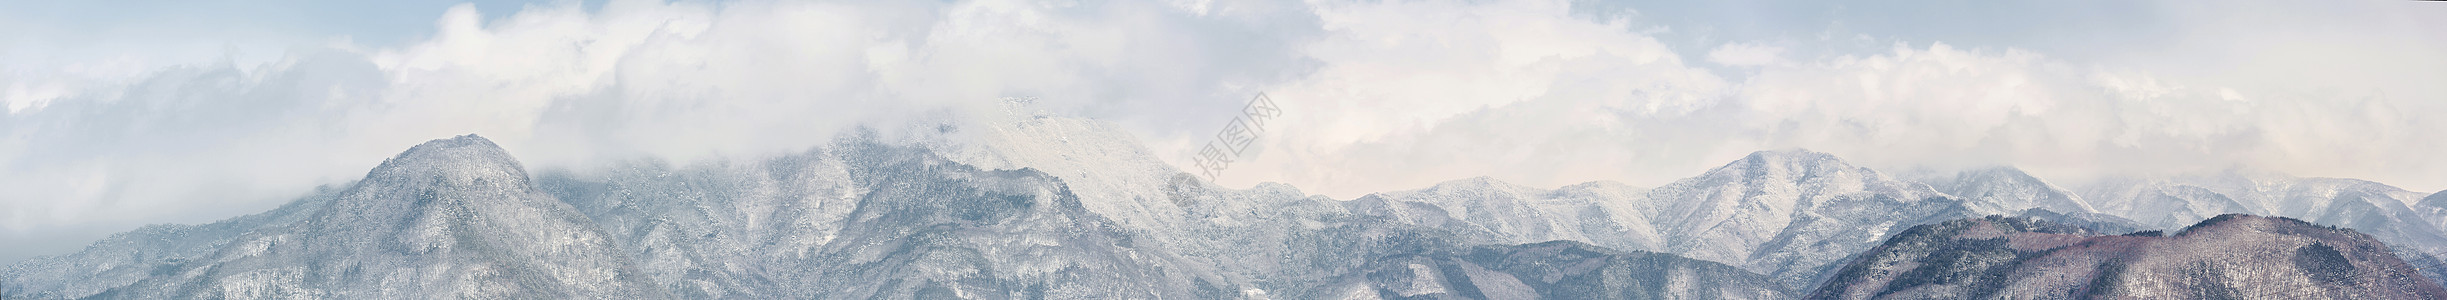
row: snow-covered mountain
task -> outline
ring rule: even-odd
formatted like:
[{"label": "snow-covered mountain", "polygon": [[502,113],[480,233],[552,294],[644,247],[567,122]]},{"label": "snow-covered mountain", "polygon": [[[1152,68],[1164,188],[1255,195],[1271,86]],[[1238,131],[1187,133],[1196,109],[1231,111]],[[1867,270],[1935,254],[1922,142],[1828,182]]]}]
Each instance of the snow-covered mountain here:
[{"label": "snow-covered mountain", "polygon": [[985,166],[1038,169],[1069,182],[1091,211],[1114,217],[1121,226],[1140,231],[1190,260],[1205,261],[1225,276],[1250,285],[1245,295],[1270,295],[1303,298],[1323,297],[1318,284],[1366,270],[1370,261],[1383,256],[1434,253],[1430,249],[1572,240],[1631,249],[1656,249],[1661,243],[1647,217],[1652,202],[1640,200],[1645,190],[1608,182],[1595,182],[1548,190],[1516,186],[1484,178],[1457,180],[1422,190],[1381,193],[1346,202],[1306,195],[1287,185],[1263,184],[1248,190],[1225,189],[1198,179],[1154,158],[1130,135],[1105,123],[1079,119],[1037,116],[1004,123],[961,128],[947,135],[966,135],[968,143],[929,140],[923,143],[957,161]]},{"label": "snow-covered mountain", "polygon": [[2263,172],[2229,171],[2217,173],[2151,178],[2119,178],[2099,181],[2085,190],[2086,196],[2108,213],[2124,216],[2159,228],[2170,228],[2220,214],[2245,213],[2294,218],[2319,224],[2348,228],[2371,235],[2388,245],[2407,261],[2412,261],[2429,277],[2447,282],[2447,262],[2438,258],[2447,256],[2447,210],[2422,205],[2423,194],[2369,181],[2335,178],[2301,178]]},{"label": "snow-covered mountain", "polygon": [[271,211],[200,225],[166,224],[153,225],[108,237],[76,253],[31,259],[9,267],[0,276],[0,297],[34,299],[66,299],[83,298],[132,284],[149,276],[157,269],[175,268],[179,263],[209,255],[241,236],[259,229],[278,228],[303,220],[332,201],[338,192],[327,187]]},{"label": "snow-covered mountain", "polygon": [[[2371,233],[2418,266],[2447,264],[2434,249],[2447,202],[2363,181],[2264,177],[2221,181],[2186,178],[2110,181],[2073,193],[2007,166],[1900,179],[1807,150],[1764,151],[1653,190],[1600,181],[1546,189],[1475,177],[1344,201],[1304,193],[1289,185],[1266,183],[1245,190],[1220,187],[1169,166],[1117,126],[1086,119],[1024,115],[999,122],[927,125],[886,135],[862,128],[806,152],[754,160],[712,161],[676,166],[653,160],[620,161],[588,169],[540,171],[530,184],[526,170],[489,142],[471,136],[435,141],[403,153],[349,187],[323,190],[274,211],[203,225],[158,225],[112,237],[80,252],[12,264],[0,280],[0,298],[279,296],[385,297],[412,295],[655,298],[1303,298],[1353,296],[1676,296],[1776,299],[1810,287],[1904,228],[1984,215],[2017,216],[2070,224],[2098,234],[2144,231],[2217,213],[2275,211]],[[1539,269],[1566,263],[1600,268]],[[352,278],[345,284],[312,278]]]},{"label": "snow-covered mountain", "polygon": [[[641,259],[643,268],[678,294],[699,298],[841,297],[859,295],[893,298],[919,297],[927,293],[1109,298],[1116,297],[1213,298],[1200,295],[1241,293],[1242,282],[1215,275],[1205,260],[1184,259],[1143,230],[1123,225],[1090,210],[1066,182],[1027,167],[1011,170],[988,170],[949,160],[929,148],[886,144],[870,133],[860,133],[808,152],[748,163],[717,162],[678,169],[646,161],[592,174],[557,172],[546,175],[545,185],[623,237],[623,247]],[[890,282],[860,282],[879,278],[898,278]]]},{"label": "snow-covered mountain", "polygon": [[1462,232],[1486,232],[1509,242],[1526,243],[1559,240],[1581,241],[1618,250],[1657,250],[1662,243],[1659,233],[1646,218],[1652,203],[1646,200],[1639,189],[1611,182],[1590,182],[1547,191],[1501,182],[1490,178],[1480,177],[1445,182],[1426,189],[1372,194],[1342,204],[1358,214],[1390,217],[1401,222]]},{"label": "snow-covered mountain", "polygon": [[880,143],[910,144],[926,148],[952,161],[988,169],[1009,169],[1030,168],[1064,180],[1082,199],[1084,206],[1126,227],[1155,230],[1186,225],[1184,203],[1170,202],[1167,188],[1186,173],[1161,160],[1131,133],[1111,123],[1088,119],[1026,114],[1015,111],[998,122],[971,122],[964,126],[939,125],[934,131],[919,130],[906,141],[875,140]]},{"label": "snow-covered mountain", "polygon": [[536,181],[542,189],[570,204],[612,235],[627,255],[637,260],[641,270],[676,295],[688,298],[771,298],[793,293],[781,279],[814,277],[817,270],[792,267],[797,262],[821,255],[823,246],[837,238],[844,221],[857,206],[863,190],[853,182],[847,166],[829,147],[803,153],[749,162],[713,162],[686,167],[673,167],[654,161],[623,162],[604,169],[583,173],[555,171],[541,173]]},{"label": "snow-covered mountain", "polygon": [[[1089,186],[1099,192],[1075,192],[1067,178],[1013,163],[1123,165],[1113,162],[1014,159],[1009,157],[1079,150],[980,150],[949,142],[885,142],[873,134],[852,134],[833,144],[797,154],[749,162],[712,162],[674,168],[655,161],[631,161],[589,171],[549,170],[530,182],[525,169],[488,141],[472,136],[433,141],[401,154],[348,188],[306,197],[278,210],[201,226],[163,225],[121,235],[77,254],[38,259],[12,266],[0,294],[10,298],[351,297],[389,298],[436,295],[555,298],[1034,298],[1261,298],[1317,296],[1337,279],[1363,275],[1380,258],[1552,238],[1621,239],[1583,235],[1584,229],[1647,226],[1645,221],[1596,218],[1553,236],[1504,236],[1493,230],[1447,230],[1385,215],[1352,213],[1358,203],[1302,194],[1289,186],[1269,184],[1246,190],[1224,189],[1175,171],[1163,180],[1114,179]],[[1629,204],[1639,190],[1617,185],[1588,184],[1521,197],[1540,201],[1500,207],[1591,215],[1638,216]],[[1686,269],[1698,261],[1650,252],[1616,264],[1620,268]],[[978,168],[941,153],[998,158],[1008,169]],[[1050,135],[1091,145],[1113,145],[1116,133],[1066,135]],[[1730,290],[1781,290],[1781,286],[1726,283],[1705,285]],[[1703,278],[1765,278],[1726,267]],[[1530,211],[1490,211],[1482,216],[1518,221]],[[1174,220],[1130,225],[1094,208],[1148,220]],[[1117,175],[1070,166],[1076,177]],[[1449,194],[1453,197],[1492,197],[1488,194]],[[1679,290],[1646,289],[1642,293],[1674,293]]]},{"label": "snow-covered mountain", "polygon": [[[209,227],[226,227],[221,232],[243,231],[235,236],[212,234],[195,237],[226,240],[170,243],[171,247],[138,249],[134,252],[162,251],[184,257],[152,261],[144,278],[99,292],[94,298],[404,298],[441,296],[471,298],[662,298],[668,295],[640,272],[587,217],[532,187],[523,167],[490,141],[470,135],[424,143],[388,160],[350,187],[327,197],[310,197],[273,212],[186,230],[207,231]],[[29,295],[75,296],[102,285],[118,285],[118,279],[55,291],[23,290]],[[100,245],[68,258],[110,258],[101,252],[124,250]],[[212,245],[209,253],[196,254],[194,245]],[[39,282],[30,275],[11,276]]]},{"label": "snow-covered mountain", "polygon": [[1666,238],[1665,252],[1731,264],[1776,278],[1790,287],[1805,287],[1816,281],[1818,275],[1850,254],[1871,248],[1887,234],[1910,226],[1984,214],[1923,184],[1893,179],[1870,169],[1855,167],[1828,154],[1798,150],[1757,152],[1696,177],[1680,180],[1648,192],[1648,199],[1659,204],[1652,218]]},{"label": "snow-covered mountain", "polygon": [[2073,214],[2100,212],[2073,192],[2045,182],[2016,168],[1999,166],[1974,169],[1960,172],[1946,178],[1932,178],[1921,180],[1939,192],[1959,197],[1980,209],[1991,211],[2018,211],[2034,208],[2040,208],[2052,212]]},{"label": "snow-covered mountain", "polygon": [[1809,296],[1813,299],[2032,299],[2117,298],[2220,299],[2439,299],[2447,296],[2447,289],[2420,276],[2373,237],[2348,230],[2285,218],[2234,214],[2215,217],[2166,237],[2150,232],[2128,235],[2100,235],[2078,227],[2039,220],[1990,216],[1915,227],[1866,253]]},{"label": "snow-covered mountain", "polygon": [[813,292],[790,297],[874,298],[1161,299],[1216,298],[1239,294],[1240,288],[1208,273],[1206,267],[1178,259],[1161,244],[1140,242],[1143,238],[1088,210],[1062,181],[1032,169],[986,170],[947,161],[924,149],[868,145],[845,149],[852,176],[865,193],[843,224],[838,239],[825,245],[823,255],[799,262],[794,267],[827,270],[812,278],[792,278],[793,286]]},{"label": "snow-covered mountain", "polygon": [[2124,216],[2156,226],[2169,227],[2180,226],[2220,214],[2245,213],[2292,217],[2323,224],[2335,224],[2367,231],[2387,229],[2375,225],[2397,221],[2427,222],[2428,217],[2416,208],[2423,194],[2369,181],[2335,178],[2299,178],[2277,174],[2237,171],[2219,173],[2155,178],[2114,178],[2091,184],[2083,194],[2107,213]]},{"label": "snow-covered mountain", "polygon": [[2162,180],[2117,179],[2103,182],[2091,187],[2084,193],[2102,212],[2125,217],[2156,228],[2167,228],[2178,227],[2221,214],[2258,212],[2232,198],[2202,187],[2167,183]]},{"label": "snow-covered mountain", "polygon": [[[2447,190],[2443,190],[2420,199],[2410,204],[2411,209],[2425,216],[2447,216]],[[2433,226],[2441,228],[2447,228],[2447,218],[2437,218],[2431,220]]]},{"label": "snow-covered mountain", "polygon": [[1508,243],[1531,243],[1549,240],[1572,240],[1618,249],[1661,251],[1732,264],[1770,275],[1789,287],[1805,288],[1853,253],[1875,246],[1885,235],[1910,226],[1983,215],[2035,217],[2119,233],[2159,229],[2120,217],[2099,213],[2075,194],[2010,167],[1986,168],[1920,179],[1944,183],[1932,186],[1888,177],[1874,170],[1853,166],[1831,155],[1802,150],[1758,152],[1697,177],[1654,190],[1641,190],[1609,182],[1593,182],[1548,190],[1512,185],[1484,177],[1445,182],[1425,189],[1374,194],[1344,203],[1355,213],[1389,217],[1399,222],[1465,233],[1483,233]]}]

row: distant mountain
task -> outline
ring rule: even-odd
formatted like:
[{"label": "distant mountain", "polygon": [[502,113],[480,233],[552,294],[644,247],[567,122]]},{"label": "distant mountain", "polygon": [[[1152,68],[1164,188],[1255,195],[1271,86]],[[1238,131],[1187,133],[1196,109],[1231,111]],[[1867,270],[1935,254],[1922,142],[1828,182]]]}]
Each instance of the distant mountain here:
[{"label": "distant mountain", "polygon": [[1372,194],[1342,203],[1355,214],[1389,217],[1408,224],[1442,228],[1459,232],[1485,232],[1508,242],[1527,243],[1560,240],[1581,241],[1614,249],[1637,250],[1657,250],[1663,243],[1659,233],[1646,218],[1654,204],[1646,200],[1638,189],[1611,182],[1594,182],[1568,186],[1553,190],[1542,190],[1505,183],[1484,177],[1444,182],[1426,189]]},{"label": "distant mountain", "polygon": [[1186,260],[1203,262],[1231,282],[1247,282],[1242,297],[1317,298],[1332,280],[1366,268],[1375,258],[1430,253],[1435,249],[1544,242],[1554,240],[1579,240],[1649,250],[1658,244],[1644,218],[1648,202],[1639,199],[1643,190],[1609,183],[1591,183],[1550,190],[1521,187],[1482,178],[1459,180],[1422,190],[1381,193],[1345,202],[1306,194],[1284,184],[1262,184],[1247,190],[1223,189],[1153,158],[1133,137],[1108,124],[1077,119],[1037,117],[1000,124],[940,131],[944,138],[918,138],[925,147],[958,162],[993,168],[1027,168],[1040,170],[1069,184],[1090,212],[1113,217],[1119,227],[1146,234],[1143,243],[1163,245]]},{"label": "distant mountain", "polygon": [[401,154],[347,188],[326,189],[272,211],[203,225],[158,225],[115,236],[78,253],[27,260],[0,272],[0,298],[393,297],[408,295],[532,298],[1183,298],[1494,297],[1655,297],[1790,298],[1784,291],[1814,287],[1909,227],[1988,215],[2015,216],[2078,228],[2087,234],[2152,233],[2216,213],[2273,211],[2368,232],[2430,276],[2444,279],[2438,230],[2447,227],[2447,202],[2363,181],[2249,176],[2136,179],[2086,186],[2076,194],[2007,166],[1901,179],[1807,150],[1763,151],[1653,190],[1600,181],[1549,189],[1514,185],[1483,177],[1450,181],[1417,190],[1381,192],[1346,201],[1308,194],[1286,184],[1264,183],[1248,189],[1224,188],[1173,168],[1116,126],[1084,119],[1024,115],[999,122],[930,125],[884,134],[865,128],[804,152],[754,160],[706,161],[678,167],[650,159],[540,172],[534,177],[491,143],[472,136],[433,141]]},{"label": "distant mountain", "polygon": [[2155,228],[2170,228],[2179,227],[2222,214],[2239,213],[2262,213],[2227,196],[2203,187],[2171,183],[2163,180],[2151,180],[2123,178],[2107,180],[2088,189],[2084,194],[2102,212],[2126,217]]},{"label": "distant mountain", "polygon": [[2129,217],[2155,226],[2170,227],[2181,226],[2217,215],[2231,213],[2263,214],[2299,218],[2322,224],[2337,224],[2368,232],[2401,230],[2436,231],[2437,223],[2426,229],[2390,229],[2384,224],[2405,223],[2431,223],[2423,220],[2433,218],[2416,209],[2421,194],[2369,181],[2334,178],[2298,178],[2277,174],[2230,171],[2221,173],[2153,178],[2113,178],[2092,184],[2083,193],[2104,212]]},{"label": "distant mountain", "polygon": [[2009,167],[1987,168],[1922,179],[1944,183],[1929,185],[1893,178],[1870,169],[1853,166],[1831,155],[1803,150],[1761,151],[1701,175],[1648,191],[1606,182],[1593,182],[1549,190],[1512,185],[1484,177],[1444,182],[1425,189],[1371,194],[1342,204],[1354,214],[1387,217],[1396,222],[1437,228],[1464,235],[1483,235],[1504,243],[1533,243],[1551,240],[1571,240],[1617,249],[1658,251],[1726,263],[1770,275],[1786,286],[1805,289],[1852,254],[1875,246],[1884,236],[1911,226],[1984,215],[2025,216],[2075,224],[2096,230],[2120,233],[2159,229],[2121,217],[2099,213],[2077,195]]},{"label": "distant mountain", "polygon": [[[2410,208],[2426,216],[2447,216],[2447,189],[2416,200],[2412,203]],[[2440,228],[2447,229],[2447,217],[2438,217],[2430,220],[2432,225]]]},{"label": "distant mountain", "polygon": [[1648,198],[1660,206],[1652,219],[1666,238],[1665,252],[1731,264],[1774,277],[1789,287],[1806,287],[1848,255],[1872,248],[1887,234],[1915,225],[1986,214],[1922,184],[1897,180],[1867,168],[1855,167],[1828,154],[1798,150],[1758,152],[1693,178],[1684,179],[1650,191]]},{"label": "distant mountain", "polygon": [[1772,279],[1723,264],[1643,251],[1626,252],[1570,241],[1557,241],[1523,245],[1486,246],[1380,257],[1372,260],[1359,272],[1334,279],[1334,284],[1309,298],[1368,299],[1790,299],[1795,297]]},{"label": "distant mountain", "polygon": [[[96,298],[402,298],[444,296],[474,298],[662,298],[668,296],[638,271],[585,216],[532,187],[522,166],[488,140],[471,135],[427,142],[384,162],[357,183],[329,198],[308,198],[326,204],[292,204],[290,208],[312,210],[303,218],[286,223],[268,219],[239,236],[218,244],[211,253],[156,265],[144,279],[97,294]],[[300,211],[277,211],[260,217],[280,220]]]},{"label": "distant mountain", "polygon": [[799,266],[829,271],[800,285],[828,298],[1011,298],[1104,299],[1127,298],[1164,299],[1219,298],[1240,293],[1237,287],[1205,273],[1205,268],[1175,259],[1161,244],[1141,243],[1138,236],[1085,209],[1064,183],[1032,169],[986,170],[946,161],[923,149],[872,146],[849,148],[852,175],[867,192],[847,220],[836,243],[827,243],[824,254]]},{"label": "distant mountain", "polygon": [[2434,257],[2447,257],[2447,209],[2422,205],[2422,194],[2363,180],[2332,178],[2299,178],[2278,174],[2231,171],[2218,173],[2145,179],[2135,178],[2109,179],[2093,185],[2086,194],[2106,212],[2141,221],[2154,227],[2171,228],[2213,215],[2229,213],[2248,213],[2296,218],[2315,223],[2348,228],[2371,235],[2387,244],[2406,260],[2415,262],[2428,277],[2447,283],[2447,262]]},{"label": "distant mountain", "polygon": [[[591,172],[547,172],[540,184],[601,223],[656,281],[680,295],[698,298],[828,297],[855,295],[901,298],[944,291],[1080,297],[1157,297],[1225,298],[1308,295],[1325,280],[1349,273],[1376,257],[1420,253],[1421,249],[1516,243],[1491,231],[1426,227],[1385,216],[1354,213],[1355,203],[1305,195],[1285,185],[1269,184],[1246,190],[1222,189],[1178,171],[1156,186],[1135,186],[1145,180],[1114,179],[1095,186],[1104,192],[1046,195],[1028,209],[971,206],[996,198],[945,188],[988,182],[1037,182],[1068,187],[1069,179],[978,156],[1077,152],[1063,149],[979,150],[983,146],[924,141],[901,147],[872,135],[855,135],[804,153],[749,163],[714,163],[675,168],[648,161]],[[864,215],[929,215],[924,212],[880,213],[933,207],[1003,211],[1029,222],[1002,224],[943,223],[932,217],[870,219]],[[1117,135],[1088,133],[1034,133],[1030,130],[1087,130],[1098,128],[1063,126],[1054,120],[1034,120],[1028,128],[993,128],[1000,134],[1057,136],[1082,145],[1117,144],[1093,139]],[[1032,252],[1039,256],[974,257],[966,253],[1010,247],[1002,239],[1085,241]],[[1029,268],[1076,263],[1084,270],[1137,274],[1090,283],[1075,273],[1056,281]],[[1140,227],[1103,219],[1087,198],[1096,197],[1118,213],[1177,220]],[[1593,198],[1606,193],[1621,194],[1630,188],[1592,184],[1547,198]],[[987,171],[938,153],[967,153],[965,160],[1004,164],[1018,169]],[[909,270],[994,270],[995,276],[962,276]],[[912,234],[948,227],[998,235]],[[1131,162],[1061,161],[1053,165],[1128,166]],[[1152,294],[1083,294],[1079,291],[1148,291]],[[857,282],[875,278],[924,278],[907,282]],[[1118,174],[1076,170],[1083,176]],[[1078,200],[1078,211],[1059,204]],[[937,188],[903,190],[913,184]],[[904,245],[885,250],[873,245]]]},{"label": "distant mountain", "polygon": [[2099,235],[2080,227],[2026,218],[1984,217],[1914,227],[1857,258],[1809,296],[1813,299],[2165,298],[2204,299],[2439,299],[2447,296],[2447,288],[2424,278],[2376,239],[2358,232],[2285,218],[2229,214],[2209,219],[2166,237],[2151,232],[2127,235]]},{"label": "distant mountain", "polygon": [[1988,167],[1963,171],[1946,178],[1935,178],[1925,181],[1936,191],[1965,199],[1970,204],[1989,211],[2019,211],[2034,208],[2039,208],[2058,213],[2095,213],[2100,212],[2073,192],[2051,185],[2014,167]]}]

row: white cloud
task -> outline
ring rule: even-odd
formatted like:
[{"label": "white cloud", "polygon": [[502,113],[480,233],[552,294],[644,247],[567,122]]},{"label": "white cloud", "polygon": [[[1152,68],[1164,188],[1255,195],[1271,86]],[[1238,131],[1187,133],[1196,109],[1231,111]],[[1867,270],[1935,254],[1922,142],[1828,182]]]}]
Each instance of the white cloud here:
[{"label": "white cloud", "polygon": [[[1799,147],[1834,153],[1867,165],[1891,168],[1951,168],[2010,163],[2070,184],[2104,174],[2167,173],[2255,167],[2304,175],[2366,178],[2418,190],[2447,189],[2447,160],[2424,154],[2447,144],[2424,134],[2447,128],[2447,124],[2418,116],[2447,112],[2427,91],[2435,87],[2406,80],[2344,81],[2312,77],[2361,69],[2346,65],[2323,66],[2323,72],[2289,74],[2279,69],[2259,69],[2250,77],[2169,75],[2159,64],[2114,65],[2112,58],[2077,61],[2016,49],[1959,49],[1942,42],[1894,45],[1884,52],[1794,57],[1785,50],[1796,42],[1781,39],[1771,42],[1723,42],[1707,53],[1711,63],[1759,68],[1734,70],[1692,68],[1675,61],[1607,60],[1560,51],[1544,54],[1584,72],[1522,67],[1426,71],[1436,67],[1505,66],[1497,56],[1418,56],[1438,48],[1385,47],[1361,53],[1402,53],[1363,57],[1416,69],[1351,76],[1374,79],[1328,81],[1371,60],[1325,58],[1323,70],[1276,93],[1279,100],[1318,101],[1318,123],[1292,123],[1278,138],[1279,147],[1227,172],[1227,184],[1282,181],[1341,197],[1427,185],[1442,180],[1482,175],[1534,185],[1555,186],[1590,180],[1616,180],[1653,186],[1696,173],[1756,150]],[[1378,40],[1455,35],[1455,28],[1502,28],[1518,22],[1480,14],[1506,10],[1453,4],[1454,16],[1395,10],[1388,15],[1421,15],[1373,22],[1384,28],[1411,29],[1336,35],[1333,39]],[[2422,78],[2442,75],[2442,64],[2422,56],[2352,51],[2371,46],[2443,50],[2440,43],[2346,41],[2331,52],[2284,57],[2279,62],[2372,54],[2398,63],[2391,76]],[[1577,38],[1585,48],[1610,40],[1636,40],[1668,58],[1675,54],[1656,44],[1656,33],[1616,29]],[[1578,19],[1530,4],[1500,3],[1527,18],[1601,26],[1621,21]],[[1403,78],[1481,76],[1509,79],[1535,78],[1533,84],[1496,79],[1403,83]],[[1391,108],[1390,116],[1357,116],[1342,107]],[[1330,86],[1332,91],[1392,91],[1388,92],[1315,92],[1298,88],[1310,84]],[[2391,90],[2412,98],[2356,92],[2349,89]],[[1376,97],[1406,99],[1398,104],[1363,104]],[[2334,30],[2364,30],[2396,25],[2382,24]],[[2277,82],[2249,77],[2292,78],[2299,82]],[[2213,40],[2224,44],[2281,42]],[[1331,125],[1348,123],[1385,124],[1379,127]],[[1445,103],[1460,103],[1459,109],[1437,110]]]},{"label": "white cloud", "polygon": [[[1368,192],[1413,188],[1439,181],[1483,175],[1539,174],[1502,178],[1540,183],[1615,178],[1625,170],[1597,169],[1622,165],[1605,162],[1650,162],[1659,153],[1600,153],[1597,146],[1642,142],[1611,134],[1649,114],[1683,114],[1707,106],[1727,83],[1712,74],[1683,66],[1682,59],[1653,38],[1637,33],[1621,20],[1597,20],[1567,17],[1570,7],[1562,2],[1499,2],[1415,1],[1390,3],[1328,4],[1317,9],[1329,36],[1302,49],[1324,65],[1314,73],[1269,92],[1287,111],[1280,125],[1264,138],[1271,147],[1226,172],[1226,184],[1243,185],[1261,181],[1279,181],[1340,197],[1353,197]],[[1179,153],[1184,161],[1197,141],[1193,135],[1158,153]]]},{"label": "white cloud", "polygon": [[1709,52],[1707,57],[1710,62],[1732,66],[1756,66],[1781,63],[1783,48],[1779,47],[1747,43],[1727,43]]}]

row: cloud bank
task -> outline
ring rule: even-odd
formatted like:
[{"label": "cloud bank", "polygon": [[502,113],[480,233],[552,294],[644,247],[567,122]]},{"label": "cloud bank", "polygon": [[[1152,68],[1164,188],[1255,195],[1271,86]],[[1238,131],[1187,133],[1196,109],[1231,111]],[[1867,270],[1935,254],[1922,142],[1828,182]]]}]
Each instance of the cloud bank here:
[{"label": "cloud bank", "polygon": [[[692,2],[624,1],[531,5],[507,12],[453,6],[405,43],[368,45],[309,31],[268,58],[249,59],[194,52],[85,56],[24,55],[86,51],[82,43],[14,44],[0,71],[0,191],[0,243],[13,244],[0,261],[71,250],[102,235],[149,223],[204,222],[269,208],[319,185],[347,182],[398,150],[425,140],[473,132],[493,138],[533,167],[572,167],[603,160],[651,157],[680,161],[752,157],[806,149],[845,127],[983,114],[1010,97],[1038,99],[1033,108],[1121,123],[1186,171],[1193,152],[1252,95],[1266,91],[1286,110],[1252,155],[1223,174],[1226,186],[1275,180],[1341,198],[1479,175],[1546,187],[1601,179],[1655,186],[1761,149],[1810,148],[1880,167],[2019,165],[2056,181],[2111,174],[2254,168],[2308,175],[2365,178],[2418,190],[2447,188],[2447,161],[2438,157],[2447,123],[2426,116],[2447,114],[2447,62],[2442,11],[2393,2],[2297,3],[2128,3],[2140,9],[2051,11],[2002,21],[1938,19],[1910,25],[1997,28],[1999,37],[1896,30],[1904,27],[1862,22],[1943,13],[1869,7],[1873,13],[1778,22],[1781,12],[1740,9],[1754,2],[1695,8],[1645,2],[1431,1],[1240,1]],[[2125,34],[2097,11],[2150,21]],[[25,40],[80,32],[72,25],[49,32],[0,32]],[[102,34],[136,46],[159,34]],[[2101,42],[2060,38],[2062,32],[2102,34]],[[2066,30],[1996,22],[2069,23]],[[1977,13],[2000,7],[1939,7]]]}]

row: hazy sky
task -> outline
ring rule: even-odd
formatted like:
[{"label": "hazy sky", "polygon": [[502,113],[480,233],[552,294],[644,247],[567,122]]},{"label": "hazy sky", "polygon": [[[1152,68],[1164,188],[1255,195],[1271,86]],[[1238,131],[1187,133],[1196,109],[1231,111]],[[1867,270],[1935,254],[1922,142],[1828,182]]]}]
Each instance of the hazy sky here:
[{"label": "hazy sky", "polygon": [[158,1],[0,1],[0,227],[0,262],[71,251],[105,235],[152,223],[201,223],[269,209],[319,185],[344,183],[416,142],[473,132],[495,139],[534,168],[646,156],[682,161],[771,155],[816,145],[841,128],[985,109],[1007,97],[1035,97],[1037,109],[1121,123],[1178,166],[1253,94],[1268,92],[1286,111],[1247,161],[1225,172],[1225,186],[1276,180],[1341,199],[1480,175],[1544,188],[1599,179],[1657,186],[1762,149],[1809,148],[1878,168],[2017,165],[2062,184],[2100,176],[2251,168],[2301,175],[2363,178],[2423,192],[2447,188],[2446,122],[2447,54],[2447,3],[2404,1],[1567,1],[906,1],[738,2]]}]

